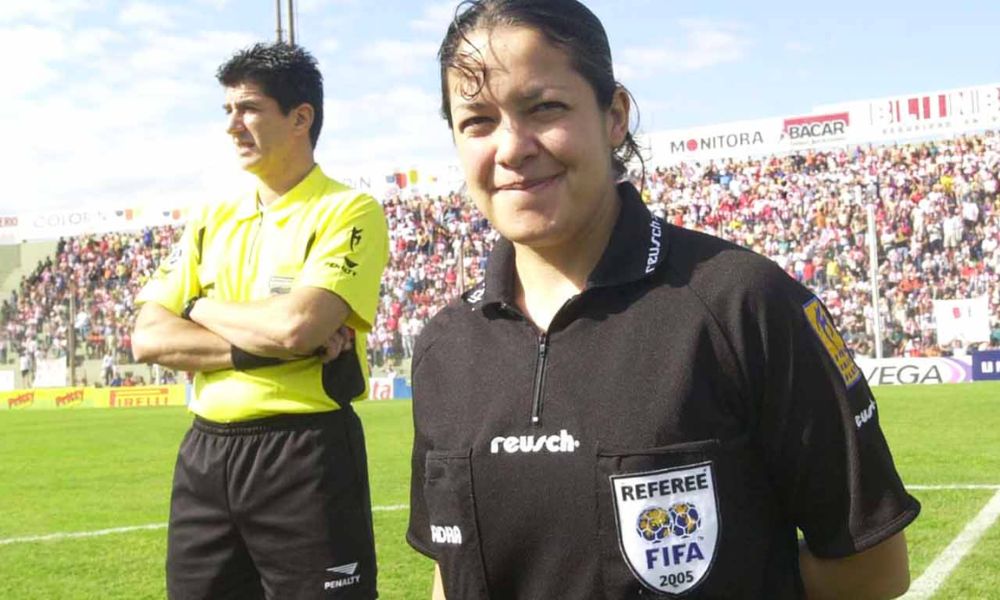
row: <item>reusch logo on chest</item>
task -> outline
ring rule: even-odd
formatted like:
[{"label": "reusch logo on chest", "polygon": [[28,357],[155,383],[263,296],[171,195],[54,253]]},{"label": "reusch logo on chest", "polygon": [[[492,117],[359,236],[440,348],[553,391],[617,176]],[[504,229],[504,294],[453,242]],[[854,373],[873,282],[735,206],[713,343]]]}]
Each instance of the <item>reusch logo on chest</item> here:
[{"label": "reusch logo on chest", "polygon": [[493,454],[505,453],[509,454],[520,453],[572,453],[580,446],[580,442],[573,437],[567,430],[563,429],[558,434],[544,435],[498,436],[492,439],[489,450]]},{"label": "reusch logo on chest", "polygon": [[614,501],[617,530],[621,552],[632,573],[647,588],[655,592],[671,595],[683,594],[700,583],[709,572],[714,559],[720,527],[714,479],[711,462],[649,472],[610,476]]}]

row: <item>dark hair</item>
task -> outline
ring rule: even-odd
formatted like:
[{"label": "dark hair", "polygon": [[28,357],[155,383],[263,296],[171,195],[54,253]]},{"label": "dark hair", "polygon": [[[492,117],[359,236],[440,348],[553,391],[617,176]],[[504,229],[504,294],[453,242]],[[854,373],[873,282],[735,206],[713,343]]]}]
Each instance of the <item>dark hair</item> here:
[{"label": "dark hair", "polygon": [[[472,32],[482,29],[489,31],[499,26],[528,27],[539,32],[551,43],[565,50],[574,69],[589,83],[595,94],[598,106],[602,109],[610,108],[616,90],[621,89],[630,97],[635,108],[634,99],[625,87],[615,80],[609,42],[601,21],[585,6],[576,0],[464,0],[459,5],[438,52],[440,67],[442,101],[441,108],[442,115],[451,127],[450,100],[447,78],[449,68],[457,70],[474,83],[462,93],[471,97],[476,96],[486,83],[487,72],[481,57],[459,52],[461,46]],[[640,149],[631,132],[627,132],[624,142],[612,152],[612,165],[617,177],[625,175],[627,162],[635,158],[643,162]]]},{"label": "dark hair", "polygon": [[287,115],[294,108],[304,103],[310,104],[314,111],[314,119],[309,131],[311,144],[315,148],[322,126],[323,118],[323,78],[318,68],[316,59],[308,52],[300,47],[280,42],[276,43],[259,43],[239,51],[217,69],[216,78],[224,86],[231,87],[249,81],[259,85],[264,93],[277,102],[283,114]]}]

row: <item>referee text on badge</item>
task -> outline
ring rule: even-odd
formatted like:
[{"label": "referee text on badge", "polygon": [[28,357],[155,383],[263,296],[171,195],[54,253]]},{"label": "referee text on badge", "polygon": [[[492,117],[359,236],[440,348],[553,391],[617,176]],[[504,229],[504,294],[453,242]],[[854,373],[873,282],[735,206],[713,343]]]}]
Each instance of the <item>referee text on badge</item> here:
[{"label": "referee text on badge", "polygon": [[657,593],[682,594],[698,585],[711,569],[719,537],[720,521],[711,461],[654,471],[610,476],[612,488],[619,545],[624,559],[634,576],[647,588]]}]

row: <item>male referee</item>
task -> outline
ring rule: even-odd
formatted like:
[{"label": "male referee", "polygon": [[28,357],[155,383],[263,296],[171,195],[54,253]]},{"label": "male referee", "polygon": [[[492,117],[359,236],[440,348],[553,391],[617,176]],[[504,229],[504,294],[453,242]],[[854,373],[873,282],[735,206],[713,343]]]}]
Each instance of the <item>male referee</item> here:
[{"label": "male referee", "polygon": [[137,360],[195,372],[192,426],[180,446],[173,482],[167,549],[167,592],[173,599],[324,598],[376,599],[376,568],[364,437],[350,401],[365,397],[367,374],[365,340],[374,320],[380,279],[388,258],[387,225],[379,203],[327,177],[313,159],[323,117],[322,77],[312,56],[298,46],[259,44],[237,53],[218,69],[217,78],[224,87],[228,129],[242,167],[257,177],[256,189],[193,213],[179,243],[140,293],[133,347]]}]

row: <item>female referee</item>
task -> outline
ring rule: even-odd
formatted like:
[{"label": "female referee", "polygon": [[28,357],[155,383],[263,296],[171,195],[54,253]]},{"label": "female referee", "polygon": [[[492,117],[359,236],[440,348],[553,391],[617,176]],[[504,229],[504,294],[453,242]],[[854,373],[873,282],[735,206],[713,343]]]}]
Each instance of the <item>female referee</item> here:
[{"label": "female referee", "polygon": [[650,214],[633,185],[618,182],[637,147],[629,131],[631,98],[614,77],[608,40],[599,20],[577,0],[476,0],[462,3],[440,49],[443,114],[451,129],[470,195],[501,236],[490,257],[485,282],[448,306],[423,330],[413,363],[415,437],[408,542],[437,562],[434,596],[452,599],[733,598],[889,598],[905,592],[909,582],[907,549],[902,530],[918,516],[919,505],[902,486],[880,428],[878,406],[822,303],[767,259],[716,238],[668,225]]}]

